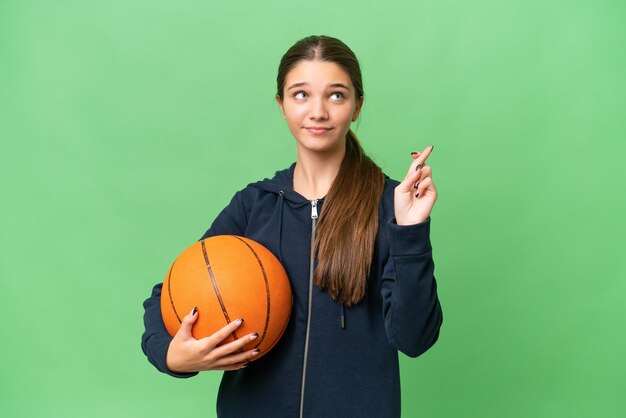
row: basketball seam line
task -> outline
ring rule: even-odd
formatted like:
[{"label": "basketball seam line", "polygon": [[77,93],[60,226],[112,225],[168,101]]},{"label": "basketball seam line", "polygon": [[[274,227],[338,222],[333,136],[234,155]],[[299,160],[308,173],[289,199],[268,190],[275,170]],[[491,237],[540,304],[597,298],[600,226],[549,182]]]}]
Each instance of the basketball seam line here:
[{"label": "basketball seam line", "polygon": [[259,257],[253,248],[245,241],[241,237],[237,236],[232,236],[242,242],[248,247],[255,257],[260,267],[264,280],[266,289],[267,303],[267,311],[265,324],[263,332],[261,336],[256,345],[256,347],[260,346],[266,336],[269,324],[270,318],[270,296],[269,285],[266,272],[262,263]]},{"label": "basketball seam line", "polygon": [[[205,240],[202,240],[201,243],[203,253],[206,265],[212,284],[220,305],[227,324],[231,323],[226,307],[224,303],[212,270],[211,264],[206,251]],[[236,341],[238,337],[235,330],[231,334]],[[243,348],[241,348],[237,351],[244,352]]]},{"label": "basketball seam line", "polygon": [[176,310],[175,305],[173,301],[173,298],[171,290],[171,279],[173,268],[176,262],[176,260],[175,260],[170,269],[168,277],[168,292],[171,306],[177,319],[181,324],[183,322],[182,321]]}]

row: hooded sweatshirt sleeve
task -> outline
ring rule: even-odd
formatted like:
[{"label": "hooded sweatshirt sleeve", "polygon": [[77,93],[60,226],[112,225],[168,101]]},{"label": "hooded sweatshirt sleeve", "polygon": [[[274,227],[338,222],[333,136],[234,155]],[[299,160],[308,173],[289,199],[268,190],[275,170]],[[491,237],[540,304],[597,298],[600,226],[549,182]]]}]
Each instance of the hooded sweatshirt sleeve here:
[{"label": "hooded sweatshirt sleeve", "polygon": [[396,224],[395,218],[384,224],[389,246],[389,256],[384,267],[381,293],[383,300],[383,311],[388,339],[391,345],[410,357],[417,357],[426,351],[436,342],[443,319],[441,307],[438,299],[431,245],[429,236],[431,217],[419,224],[403,226]]},{"label": "hooded sweatshirt sleeve", "polygon": [[[166,356],[169,345],[173,338],[168,333],[163,322],[160,305],[160,299],[162,287],[162,282],[153,287],[151,296],[144,301],[144,322],[145,330],[142,336],[141,343],[142,350],[150,362],[160,371],[175,377],[184,378],[194,376],[198,373],[175,373],[169,370],[166,365]],[[239,191],[232,199],[228,206],[219,214],[201,239],[217,235],[231,234],[236,235],[244,235],[247,223],[247,218],[241,194]]]}]

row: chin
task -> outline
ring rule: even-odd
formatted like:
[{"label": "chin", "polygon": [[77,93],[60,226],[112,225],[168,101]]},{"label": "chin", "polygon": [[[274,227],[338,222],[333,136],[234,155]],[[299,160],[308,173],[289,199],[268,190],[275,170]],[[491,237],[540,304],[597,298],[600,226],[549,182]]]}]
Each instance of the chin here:
[{"label": "chin", "polygon": [[298,145],[300,149],[305,150],[310,152],[323,153],[327,153],[335,151],[340,153],[343,149],[339,143],[331,143],[324,141],[298,141]]}]

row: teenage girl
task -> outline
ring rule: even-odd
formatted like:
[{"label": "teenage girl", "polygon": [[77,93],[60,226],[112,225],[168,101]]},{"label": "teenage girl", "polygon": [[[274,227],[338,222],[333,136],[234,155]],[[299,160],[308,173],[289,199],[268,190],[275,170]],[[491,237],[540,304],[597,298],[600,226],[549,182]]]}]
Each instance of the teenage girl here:
[{"label": "teenage girl", "polygon": [[266,355],[254,362],[259,349],[238,350],[258,337],[259,329],[225,345],[218,345],[241,325],[245,318],[236,319],[211,336],[196,341],[191,334],[192,325],[203,312],[195,309],[186,315],[176,336],[169,336],[163,324],[160,308],[161,283],[154,287],[150,298],[145,301],[145,330],[141,345],[150,362],[163,372],[176,377],[190,377],[207,370],[224,370],[217,401],[218,417],[400,417],[399,351],[414,358],[428,350],[437,340],[443,319],[435,279],[430,238],[430,215],[438,194],[427,161],[433,146],[411,153],[405,178],[400,183],[389,178],[366,156],[350,126],[357,120],[365,99],[359,64],[353,52],[340,40],[325,36],[311,36],[298,41],[283,56],[278,69],[276,101],[295,140],[297,159],[291,166],[236,193],[202,238],[224,234],[242,235],[263,244],[278,257],[288,273],[294,298],[290,321],[280,341]]}]

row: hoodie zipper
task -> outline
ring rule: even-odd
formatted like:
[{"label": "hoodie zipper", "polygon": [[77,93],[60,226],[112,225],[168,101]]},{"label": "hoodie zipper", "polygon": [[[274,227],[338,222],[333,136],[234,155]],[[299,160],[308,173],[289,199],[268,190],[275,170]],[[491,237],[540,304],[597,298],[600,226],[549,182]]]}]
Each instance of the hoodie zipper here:
[{"label": "hoodie zipper", "polygon": [[304,397],[306,373],[307,366],[308,348],[310,330],[312,299],[314,263],[314,244],[317,218],[318,220],[317,204],[318,200],[312,200],[311,203],[312,207],[311,212],[312,227],[311,240],[310,269],[309,280],[308,307],[307,316],[307,322],[305,342],[302,379],[300,406],[300,418],[303,418]]}]

